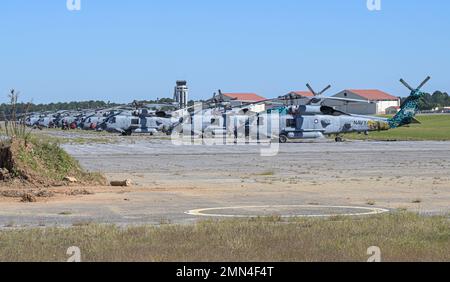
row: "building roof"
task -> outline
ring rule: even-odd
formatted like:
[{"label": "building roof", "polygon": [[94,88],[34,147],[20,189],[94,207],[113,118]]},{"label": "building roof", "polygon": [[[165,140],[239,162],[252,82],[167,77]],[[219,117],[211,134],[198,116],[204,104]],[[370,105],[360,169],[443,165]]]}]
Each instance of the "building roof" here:
[{"label": "building roof", "polygon": [[223,93],[223,95],[229,98],[233,99],[237,101],[248,102],[261,102],[267,100],[267,99],[254,93]]},{"label": "building roof", "polygon": [[399,100],[399,98],[382,91],[375,89],[370,90],[354,89],[348,89],[347,91],[371,101],[395,101]]},{"label": "building roof", "polygon": [[291,94],[297,95],[303,97],[314,97],[314,94],[312,92],[308,91],[293,91],[289,93],[288,94],[288,95]]}]

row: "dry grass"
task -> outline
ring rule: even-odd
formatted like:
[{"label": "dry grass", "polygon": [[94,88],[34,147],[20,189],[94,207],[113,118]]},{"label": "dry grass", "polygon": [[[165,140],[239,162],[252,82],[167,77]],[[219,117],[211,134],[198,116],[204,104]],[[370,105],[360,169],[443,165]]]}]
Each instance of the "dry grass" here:
[{"label": "dry grass", "polygon": [[2,149],[10,147],[11,143],[11,139],[7,134],[4,128],[5,124],[5,122],[1,122],[0,120],[0,149]]},{"label": "dry grass", "polygon": [[300,219],[284,222],[278,218],[245,220],[207,221],[192,225],[170,225],[121,228],[113,226],[83,225],[66,229],[39,229],[0,231],[0,261],[65,261],[67,247],[76,246],[81,248],[82,261],[244,261],[367,261],[367,247],[376,246],[382,248],[382,261],[450,261],[450,223],[447,217],[422,217],[414,214],[398,213],[356,220],[352,219],[335,218],[328,220]]},{"label": "dry grass", "polygon": [[446,114],[442,115],[420,115],[416,117],[422,124],[416,124],[387,131],[377,132],[372,132],[367,136],[356,134],[348,134],[344,138],[362,140],[379,140],[383,141],[386,140],[409,141],[415,140],[420,141],[426,140],[443,141],[450,141],[450,115]]},{"label": "dry grass", "polygon": [[263,171],[265,172],[258,173],[257,176],[271,176],[275,175],[275,172],[273,171]]},{"label": "dry grass", "polygon": [[376,202],[373,200],[369,200],[365,203],[368,205],[372,206],[376,205]]},{"label": "dry grass", "polygon": [[27,143],[20,139],[13,139],[11,147],[8,149],[10,153],[10,158],[4,165],[1,161],[1,167],[5,167],[8,170],[10,181],[19,180],[26,184],[32,184],[35,186],[58,186],[65,185],[64,178],[68,176],[76,178],[80,184],[93,184],[106,185],[106,177],[96,173],[89,173],[85,171],[80,167],[79,163],[62,149],[57,142],[47,140],[34,135],[29,135]]},{"label": "dry grass", "polygon": [[[30,130],[26,126],[23,120],[21,120],[17,114],[17,107],[18,103],[19,93],[12,88],[8,96],[10,100],[11,111],[7,114],[8,113],[3,113],[4,122],[2,122],[2,126],[2,130],[6,136],[13,138],[18,138],[24,140],[26,143],[30,135]],[[30,105],[31,104],[27,104],[25,110],[25,117],[28,112]],[[3,129],[4,125],[4,130]]]},{"label": "dry grass", "polygon": [[17,113],[17,109],[19,93],[12,89],[9,95],[11,110],[9,113],[3,113],[4,119],[0,127],[0,180],[0,184],[14,184],[18,181],[26,185],[30,184],[44,187],[56,185],[64,185],[64,179],[67,177],[75,177],[81,184],[106,184],[106,178],[100,174],[90,173],[83,170],[75,159],[74,159],[63,150],[56,141],[45,137],[31,134],[31,130],[27,128],[23,119],[28,111],[28,107],[25,111],[25,115],[20,117]]}]

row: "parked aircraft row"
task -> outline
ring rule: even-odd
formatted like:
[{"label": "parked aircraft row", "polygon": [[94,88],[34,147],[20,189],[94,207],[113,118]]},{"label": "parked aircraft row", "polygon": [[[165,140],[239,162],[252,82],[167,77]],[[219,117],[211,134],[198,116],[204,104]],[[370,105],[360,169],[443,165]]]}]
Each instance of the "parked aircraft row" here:
[{"label": "parked aircraft row", "polygon": [[[221,136],[230,135],[236,137],[240,134],[247,136],[255,132],[258,139],[267,138],[272,139],[277,138],[282,144],[291,139],[316,139],[334,135],[337,142],[343,141],[342,134],[355,132],[360,133],[366,133],[391,129],[417,122],[414,117],[417,113],[419,100],[424,95],[420,90],[428,81],[431,77],[427,77],[417,88],[413,88],[402,79],[401,82],[411,91],[410,95],[403,104],[399,113],[393,118],[386,118],[349,114],[323,104],[328,99],[338,99],[353,103],[368,103],[368,101],[322,96],[329,86],[317,94],[308,83],[308,87],[314,95],[304,105],[292,106],[279,105],[279,99],[261,101],[270,107],[262,112],[253,112],[255,103],[232,108],[220,92],[202,105],[168,112],[151,110],[147,107],[120,107],[108,109],[75,111],[62,111],[51,113],[30,114],[26,119],[26,125],[37,127],[56,127],[64,129],[81,129],[114,132],[126,135],[137,133],[143,133],[154,134],[158,132],[169,134],[180,134],[204,137],[206,135]],[[277,119],[273,119],[276,113]]]},{"label": "parked aircraft row", "polygon": [[120,133],[124,135],[130,135],[133,133],[148,133],[152,134],[161,131],[165,131],[171,126],[172,122],[170,115],[163,112],[155,112],[145,108],[135,109],[128,107],[118,107],[117,108],[90,110],[68,111],[59,111],[55,113],[32,113],[27,116],[25,120],[26,124],[31,127],[44,128],[60,128],[64,130],[77,129],[104,131]]}]

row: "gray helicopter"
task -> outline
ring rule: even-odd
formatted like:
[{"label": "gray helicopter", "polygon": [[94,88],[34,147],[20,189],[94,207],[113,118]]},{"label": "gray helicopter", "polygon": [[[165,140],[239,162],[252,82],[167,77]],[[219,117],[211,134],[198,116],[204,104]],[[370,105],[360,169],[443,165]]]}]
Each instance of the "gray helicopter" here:
[{"label": "gray helicopter", "polygon": [[214,93],[213,98],[207,100],[199,104],[186,108],[184,112],[178,114],[177,116],[181,116],[178,123],[174,123],[170,130],[171,133],[179,134],[183,134],[200,137],[225,136],[223,135],[231,134],[246,124],[248,125],[248,120],[256,117],[257,113],[253,111],[254,103],[250,103],[237,107],[232,107],[232,101],[236,99],[225,98],[221,90],[218,90],[218,94]]},{"label": "gray helicopter", "polygon": [[55,122],[56,118],[51,114],[45,114],[47,115],[42,115],[35,124],[37,127],[42,128],[54,128],[55,126]]},{"label": "gray helicopter", "polygon": [[[193,113],[180,125],[176,131],[186,134],[205,136],[212,135],[218,136],[234,134],[235,139],[241,134],[247,139],[253,132],[258,140],[269,139],[279,139],[279,143],[285,143],[290,139],[317,139],[335,135],[335,142],[342,142],[344,133],[363,133],[367,134],[372,131],[383,131],[418,122],[414,117],[418,110],[418,103],[423,94],[420,90],[431,78],[427,77],[416,89],[411,88],[403,79],[399,80],[412,92],[402,106],[400,112],[394,117],[389,119],[379,117],[349,114],[323,104],[328,100],[338,100],[353,103],[370,103],[370,101],[333,97],[326,97],[322,95],[332,86],[327,87],[319,93],[315,92],[309,84],[306,85],[314,95],[304,105],[294,106],[280,106],[258,113],[251,111],[250,105],[245,105],[239,108],[231,108],[229,104],[221,98],[221,92],[210,101],[214,109],[205,109]],[[261,103],[271,103],[270,99]]]},{"label": "gray helicopter", "polygon": [[317,94],[308,83],[307,86],[315,96],[306,105],[286,107],[275,109],[281,113],[280,126],[281,131],[279,137],[280,143],[285,143],[290,139],[312,139],[323,138],[327,136],[335,135],[335,142],[343,142],[342,135],[348,133],[363,133],[367,134],[372,131],[382,131],[400,127],[413,123],[419,123],[414,117],[418,111],[418,105],[420,98],[425,94],[419,90],[432,78],[428,76],[418,87],[414,89],[402,79],[399,81],[403,84],[411,91],[410,95],[402,105],[400,111],[392,118],[385,118],[369,116],[349,114],[324,105],[323,102],[328,99],[332,99],[336,100],[336,98],[325,98],[321,96],[328,87],[323,91]]},{"label": "gray helicopter", "polygon": [[174,117],[170,114],[168,114],[164,111],[154,112],[144,109],[132,110],[128,109],[116,112],[105,118],[104,121],[97,126],[98,131],[106,130],[104,131],[119,133],[125,136],[129,136],[133,134],[148,134],[152,135],[161,132],[168,134],[170,134],[172,128],[179,122],[179,118]]}]

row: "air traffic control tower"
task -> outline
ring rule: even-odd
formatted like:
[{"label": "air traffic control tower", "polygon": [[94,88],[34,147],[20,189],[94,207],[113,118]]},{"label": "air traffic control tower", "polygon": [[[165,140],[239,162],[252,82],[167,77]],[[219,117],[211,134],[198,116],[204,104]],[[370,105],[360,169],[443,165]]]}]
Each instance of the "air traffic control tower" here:
[{"label": "air traffic control tower", "polygon": [[178,102],[179,107],[182,109],[187,107],[188,101],[188,89],[187,82],[185,81],[177,81],[174,93],[174,99],[177,104]]}]

